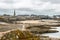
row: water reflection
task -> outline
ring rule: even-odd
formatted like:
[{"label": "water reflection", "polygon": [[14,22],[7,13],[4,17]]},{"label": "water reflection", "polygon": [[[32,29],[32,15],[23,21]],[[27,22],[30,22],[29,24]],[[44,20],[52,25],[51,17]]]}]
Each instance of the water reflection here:
[{"label": "water reflection", "polygon": [[41,35],[48,36],[58,38],[60,38],[60,32],[60,27],[55,27],[58,29],[55,29],[59,31],[59,32],[55,33],[47,33]]}]

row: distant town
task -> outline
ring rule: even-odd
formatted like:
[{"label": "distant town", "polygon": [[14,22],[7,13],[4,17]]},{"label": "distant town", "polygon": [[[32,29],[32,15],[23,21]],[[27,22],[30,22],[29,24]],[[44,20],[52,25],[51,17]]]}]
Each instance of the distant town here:
[{"label": "distant town", "polygon": [[16,21],[29,20],[36,20],[49,19],[59,19],[60,17],[60,15],[55,15],[51,16],[45,15],[34,15],[36,14],[26,15],[27,14],[23,15],[16,15],[16,12],[14,11],[13,15],[10,15],[6,14],[0,15],[0,21],[9,22],[13,23],[12,22],[12,21]]}]

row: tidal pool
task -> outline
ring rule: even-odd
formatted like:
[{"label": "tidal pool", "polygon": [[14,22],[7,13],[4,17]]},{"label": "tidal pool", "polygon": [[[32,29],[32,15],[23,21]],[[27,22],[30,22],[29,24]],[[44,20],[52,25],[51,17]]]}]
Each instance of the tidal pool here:
[{"label": "tidal pool", "polygon": [[[41,35],[46,36],[52,37],[59,38],[60,38],[60,32],[60,27],[55,27],[58,29],[55,29],[59,31],[59,32],[55,33],[47,33]],[[53,30],[54,30],[54,29],[53,28]]]}]

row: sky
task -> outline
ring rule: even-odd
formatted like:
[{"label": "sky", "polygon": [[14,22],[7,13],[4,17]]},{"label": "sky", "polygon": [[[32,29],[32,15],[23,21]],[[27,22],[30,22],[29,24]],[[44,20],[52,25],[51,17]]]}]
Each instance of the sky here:
[{"label": "sky", "polygon": [[43,15],[60,15],[60,0],[0,0],[0,15],[3,14],[13,14],[13,11],[15,8],[17,15],[24,14],[30,14]]}]

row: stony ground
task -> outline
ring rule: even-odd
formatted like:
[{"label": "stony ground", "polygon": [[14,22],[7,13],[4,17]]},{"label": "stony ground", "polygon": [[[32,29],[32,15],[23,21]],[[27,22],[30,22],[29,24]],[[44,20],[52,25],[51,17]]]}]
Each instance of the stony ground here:
[{"label": "stony ground", "polygon": [[[0,23],[0,37],[7,32],[8,32],[13,29],[18,29],[22,30],[23,28],[23,24],[25,27],[34,26],[40,25],[38,26],[42,25],[60,25],[60,23],[57,23],[60,21],[54,20],[28,20],[26,21],[17,21],[18,24],[11,24],[3,22]],[[49,26],[49,27],[50,27],[51,26]]]}]

